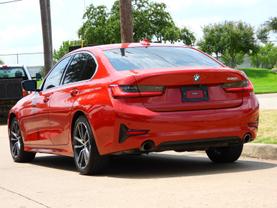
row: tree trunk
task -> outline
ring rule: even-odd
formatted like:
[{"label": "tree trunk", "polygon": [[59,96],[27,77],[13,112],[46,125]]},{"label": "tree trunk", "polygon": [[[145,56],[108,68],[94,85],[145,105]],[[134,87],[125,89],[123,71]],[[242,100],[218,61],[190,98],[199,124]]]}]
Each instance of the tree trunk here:
[{"label": "tree trunk", "polygon": [[132,11],[132,4],[131,0],[120,0],[120,12],[121,30],[121,42],[124,43],[129,43],[133,42],[133,30]]},{"label": "tree trunk", "polygon": [[216,52],[216,59],[219,60],[219,54],[220,53]]}]

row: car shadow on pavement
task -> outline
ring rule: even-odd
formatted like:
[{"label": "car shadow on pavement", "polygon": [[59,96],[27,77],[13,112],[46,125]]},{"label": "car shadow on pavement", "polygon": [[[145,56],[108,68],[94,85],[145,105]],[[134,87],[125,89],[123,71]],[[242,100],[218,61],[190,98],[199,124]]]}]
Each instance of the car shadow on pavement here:
[{"label": "car shadow on pavement", "polygon": [[[247,159],[240,160],[234,163],[228,164],[216,164],[211,162],[208,158],[200,156],[183,155],[157,154],[153,153],[153,154],[137,156],[118,156],[112,157],[109,165],[101,176],[120,178],[134,178],[138,179],[153,178],[162,178],[171,177],[188,176],[207,175],[237,172],[251,171],[267,169],[276,167],[277,164],[269,161],[262,161]],[[57,156],[45,156],[41,157],[37,157],[31,164],[45,167],[77,172],[72,158]]]}]

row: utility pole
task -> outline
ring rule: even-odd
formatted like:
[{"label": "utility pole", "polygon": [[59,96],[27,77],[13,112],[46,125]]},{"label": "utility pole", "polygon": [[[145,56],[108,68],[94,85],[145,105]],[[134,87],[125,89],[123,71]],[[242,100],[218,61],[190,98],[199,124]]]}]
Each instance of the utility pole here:
[{"label": "utility pole", "polygon": [[120,13],[121,31],[121,42],[124,43],[129,43],[133,42],[133,30],[132,11],[132,1],[130,0],[120,0]]},{"label": "utility pole", "polygon": [[53,57],[52,38],[51,19],[50,4],[50,0],[40,0],[41,19],[42,31],[43,38],[44,56],[44,63],[45,73],[48,73],[52,66],[53,62]]}]

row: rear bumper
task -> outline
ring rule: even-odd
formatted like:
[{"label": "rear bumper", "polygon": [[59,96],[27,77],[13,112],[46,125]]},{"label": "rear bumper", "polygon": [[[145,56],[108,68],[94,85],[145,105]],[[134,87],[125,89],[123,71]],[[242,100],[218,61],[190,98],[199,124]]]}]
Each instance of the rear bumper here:
[{"label": "rear bumper", "polygon": [[[211,145],[229,144],[228,139],[233,139],[230,143],[240,140],[243,143],[243,138],[246,134],[250,134],[253,140],[256,136],[257,128],[250,124],[257,122],[259,115],[259,105],[254,93],[244,99],[241,107],[224,109],[191,111],[169,112],[154,112],[147,109],[143,106],[135,105],[130,105],[122,106],[122,103],[115,103],[114,108],[113,132],[105,132],[105,137],[109,136],[109,141],[100,140],[104,132],[96,131],[96,141],[101,154],[106,154],[131,150],[138,150],[144,142],[149,140],[154,142],[155,149],[159,151],[172,149],[179,150],[177,149],[189,150],[192,143],[197,144],[190,150],[205,149]],[[143,130],[149,130],[147,134],[136,136],[128,136],[124,142],[119,143],[119,129],[122,124],[126,125],[130,129]]]},{"label": "rear bumper", "polygon": [[240,144],[244,142],[238,137],[225,137],[223,138],[218,138],[200,139],[188,141],[184,141],[166,142],[160,144],[160,145],[152,150],[159,151],[173,150],[180,151],[187,151],[204,150],[211,147],[223,147]]}]

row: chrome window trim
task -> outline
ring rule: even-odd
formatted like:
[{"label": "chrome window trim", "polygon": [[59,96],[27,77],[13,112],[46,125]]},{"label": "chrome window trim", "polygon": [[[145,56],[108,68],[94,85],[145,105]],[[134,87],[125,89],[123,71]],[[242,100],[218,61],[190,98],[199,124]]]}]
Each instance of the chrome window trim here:
[{"label": "chrome window trim", "polygon": [[[71,56],[71,54],[67,55],[66,55],[59,60],[51,69],[47,74],[46,77],[43,82],[41,86],[41,89],[40,90],[44,92],[48,90],[56,88],[60,86],[59,84],[59,86],[47,89],[43,89],[46,81],[49,76],[58,64],[60,63],[65,59]],[[71,57],[68,63],[68,64],[72,62],[71,61],[72,57]],[[63,72],[64,74],[64,72],[66,69],[68,65],[67,65]],[[63,74],[62,76],[61,79],[63,78]],[[61,80],[60,81],[61,83]]]},{"label": "chrome window trim", "polygon": [[[47,78],[51,72],[55,67],[58,64],[67,57],[72,56],[70,60],[68,65],[66,67],[64,71],[61,79],[60,84],[59,86],[48,89],[42,90],[44,92],[54,89],[58,89],[65,86],[77,83],[87,82],[93,79],[98,71],[99,65],[95,56],[92,52],[83,50],[85,51],[80,51],[74,52],[64,56],[50,71],[47,75],[47,76],[43,83],[42,87],[43,87],[45,82]],[[96,67],[93,75],[88,79],[75,82],[67,83],[68,84],[63,84],[64,80],[65,74],[75,55],[79,54],[83,54],[81,53],[85,54],[83,53],[90,55],[94,60],[96,64]]]}]

